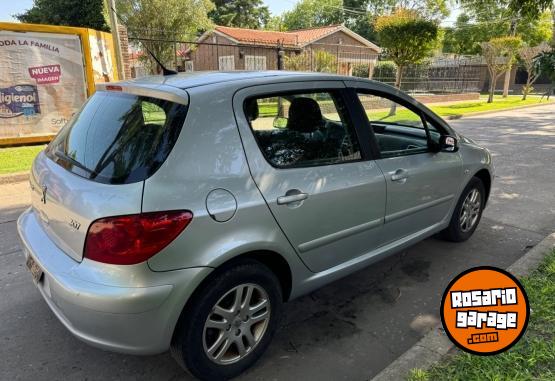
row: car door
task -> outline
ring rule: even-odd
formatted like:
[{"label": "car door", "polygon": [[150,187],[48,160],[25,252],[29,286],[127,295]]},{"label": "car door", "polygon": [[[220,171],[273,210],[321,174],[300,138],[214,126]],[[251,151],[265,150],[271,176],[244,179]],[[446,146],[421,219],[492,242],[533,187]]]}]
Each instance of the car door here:
[{"label": "car door", "polygon": [[356,258],[369,252],[378,245],[383,225],[386,190],[384,176],[375,162],[368,159],[367,154],[361,148],[344,95],[345,87],[342,81],[311,81],[257,86],[244,89],[235,94],[234,105],[238,124],[252,176],[277,222],[305,264],[314,272],[320,272]]},{"label": "car door", "polygon": [[377,89],[371,86],[357,84],[356,92],[361,108],[367,119],[373,146],[378,158],[376,162],[386,178],[387,197],[382,244],[387,244],[409,236],[425,235],[446,223],[450,217],[450,212],[456,200],[462,177],[462,161],[458,152],[444,152],[431,149],[433,144],[439,144],[440,135],[448,133],[424,113],[417,104],[401,94]]}]

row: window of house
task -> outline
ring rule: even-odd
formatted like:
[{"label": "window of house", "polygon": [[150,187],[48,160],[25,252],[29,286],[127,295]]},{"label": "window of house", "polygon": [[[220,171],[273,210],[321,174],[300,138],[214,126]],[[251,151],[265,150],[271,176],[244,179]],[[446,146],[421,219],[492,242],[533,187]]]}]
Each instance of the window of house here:
[{"label": "window of house", "polygon": [[185,61],[184,66],[186,72],[190,72],[194,71],[194,68],[193,61]]},{"label": "window of house", "polygon": [[221,71],[230,71],[235,70],[234,56],[232,55],[228,55],[230,56],[222,56],[218,57],[219,69]]},{"label": "window of house", "polygon": [[248,99],[245,104],[245,112],[255,137],[263,154],[271,165],[280,168],[302,167],[342,163],[362,159],[358,141],[352,124],[340,95],[333,91],[320,91],[309,93],[285,93]]},{"label": "window of house", "polygon": [[421,153],[429,151],[429,140],[439,143],[440,133],[436,128],[424,119],[420,112],[414,111],[395,101],[381,95],[358,93],[359,99],[367,116],[378,146],[380,153],[382,157],[393,157]]},{"label": "window of house", "polygon": [[267,59],[266,61],[266,56],[260,56],[246,55],[245,58],[245,69],[248,70],[266,70],[266,65]]}]

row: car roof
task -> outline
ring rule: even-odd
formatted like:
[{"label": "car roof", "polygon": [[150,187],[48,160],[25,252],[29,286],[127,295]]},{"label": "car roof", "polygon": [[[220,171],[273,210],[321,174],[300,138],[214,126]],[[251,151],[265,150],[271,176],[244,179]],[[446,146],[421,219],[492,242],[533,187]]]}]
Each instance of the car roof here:
[{"label": "car roof", "polygon": [[138,86],[145,85],[149,86],[164,85],[184,89],[213,84],[240,81],[244,84],[251,80],[259,80],[263,78],[268,78],[269,82],[278,82],[284,79],[307,80],[338,80],[353,79],[353,77],[348,77],[337,75],[324,73],[285,71],[232,71],[228,72],[216,71],[200,71],[198,72],[187,72],[164,76],[160,75],[148,76],[125,81],[127,83]]}]

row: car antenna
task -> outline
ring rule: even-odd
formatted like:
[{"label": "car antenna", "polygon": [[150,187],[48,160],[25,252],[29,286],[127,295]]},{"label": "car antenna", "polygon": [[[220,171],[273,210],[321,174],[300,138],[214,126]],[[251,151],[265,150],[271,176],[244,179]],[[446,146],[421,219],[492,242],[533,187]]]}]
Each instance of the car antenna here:
[{"label": "car antenna", "polygon": [[[162,63],[156,56],[146,45],[140,38],[138,40],[140,41],[144,48],[160,67],[162,70],[162,74],[163,76],[179,74],[178,73],[177,71],[166,68]],[[124,26],[128,29],[126,22],[123,20],[113,7],[111,7],[111,9],[116,16]]]}]

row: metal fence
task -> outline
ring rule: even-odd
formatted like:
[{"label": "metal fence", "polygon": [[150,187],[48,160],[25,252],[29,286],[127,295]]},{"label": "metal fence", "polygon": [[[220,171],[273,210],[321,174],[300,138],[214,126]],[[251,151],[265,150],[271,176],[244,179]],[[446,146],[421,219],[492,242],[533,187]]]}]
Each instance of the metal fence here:
[{"label": "metal fence", "polygon": [[[384,56],[380,56],[373,50],[367,47],[336,44],[325,44],[313,43],[303,48],[278,44],[243,44],[221,43],[216,40],[194,41],[183,41],[163,35],[140,35],[129,32],[130,62],[132,76],[143,76],[157,71],[156,66],[145,52],[145,46],[156,53],[166,66],[181,72],[201,71],[266,70],[285,70],[334,73],[344,75],[369,78],[393,85],[395,82],[396,66]],[[438,57],[420,64],[407,66],[403,69],[401,87],[405,91],[412,93],[460,93],[481,91],[480,77],[481,63],[470,57]]]}]

